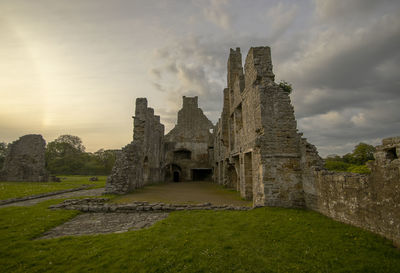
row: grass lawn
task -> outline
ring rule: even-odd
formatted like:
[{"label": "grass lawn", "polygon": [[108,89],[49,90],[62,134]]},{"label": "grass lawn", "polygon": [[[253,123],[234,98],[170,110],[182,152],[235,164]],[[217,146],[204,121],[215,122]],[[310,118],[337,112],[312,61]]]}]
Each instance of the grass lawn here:
[{"label": "grass lawn", "polygon": [[69,219],[78,213],[74,211],[53,211],[46,209],[49,205],[58,201],[50,200],[31,207],[9,207],[0,209],[0,272],[388,272],[392,273],[400,272],[400,251],[392,247],[389,241],[371,233],[332,220],[312,211],[274,208],[261,208],[249,211],[184,211],[171,213],[168,218],[147,229],[116,234],[74,237],[44,240],[33,240],[45,231]]},{"label": "grass lawn", "polygon": [[89,181],[90,176],[58,176],[61,178],[61,182],[0,182],[0,200],[6,199],[26,196],[49,192],[51,192],[68,189],[80,187],[84,184],[89,185],[93,188],[97,188],[105,186],[107,176],[97,176],[99,180],[93,182]]}]

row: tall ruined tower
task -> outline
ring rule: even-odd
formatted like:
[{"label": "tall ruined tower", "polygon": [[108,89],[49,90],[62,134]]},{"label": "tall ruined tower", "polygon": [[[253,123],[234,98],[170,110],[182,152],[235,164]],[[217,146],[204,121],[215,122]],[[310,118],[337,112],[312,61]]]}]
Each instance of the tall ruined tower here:
[{"label": "tall ruined tower", "polygon": [[[217,126],[219,134],[215,135],[215,149],[219,153],[214,155],[216,168],[215,177],[218,182],[235,188],[240,191],[242,196],[248,199],[252,199],[255,205],[265,205],[291,207],[303,207],[304,200],[302,189],[302,175],[300,161],[300,136],[297,132],[297,126],[289,95],[274,82],[275,77],[272,69],[271,52],[269,47],[252,47],[247,55],[243,74],[240,49],[231,50],[227,66],[228,71],[227,88],[224,92],[224,106],[220,121]],[[229,141],[227,145],[226,137]]]}]

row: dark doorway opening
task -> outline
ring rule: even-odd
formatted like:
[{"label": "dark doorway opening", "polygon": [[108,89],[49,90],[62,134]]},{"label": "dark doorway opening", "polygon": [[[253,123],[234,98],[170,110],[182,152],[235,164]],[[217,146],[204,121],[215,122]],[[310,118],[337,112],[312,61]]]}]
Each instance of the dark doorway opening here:
[{"label": "dark doorway opening", "polygon": [[170,164],[165,167],[165,180],[163,181],[170,182],[178,182],[182,181],[182,176],[181,178],[182,170],[178,165],[174,164]]},{"label": "dark doorway opening", "polygon": [[202,181],[211,180],[212,178],[212,169],[192,169],[192,180],[195,181]]},{"label": "dark doorway opening", "polygon": [[179,180],[180,176],[178,171],[174,171],[173,174],[173,182],[179,182]]},{"label": "dark doorway opening", "polygon": [[395,146],[394,148],[388,149],[386,152],[386,158],[390,160],[391,161],[395,159],[398,159],[398,155],[397,154]]}]

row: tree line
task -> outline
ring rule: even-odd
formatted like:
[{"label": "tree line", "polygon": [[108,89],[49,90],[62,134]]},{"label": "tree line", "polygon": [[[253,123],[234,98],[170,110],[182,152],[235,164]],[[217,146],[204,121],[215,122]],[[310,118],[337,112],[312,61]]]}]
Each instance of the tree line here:
[{"label": "tree line", "polygon": [[337,155],[332,155],[328,156],[325,160],[325,166],[328,170],[337,171],[359,173],[370,173],[370,169],[367,167],[366,163],[369,161],[374,160],[375,147],[371,145],[362,142],[356,145],[352,153],[347,153],[341,157]]},{"label": "tree line", "polygon": [[[77,136],[67,135],[61,135],[56,139],[48,143],[46,147],[46,168],[52,175],[106,175],[110,174],[115,162],[117,150],[107,150],[101,149],[93,153],[87,152],[86,151],[81,139]],[[5,142],[0,142],[0,169],[1,169],[7,152],[8,146]]]}]

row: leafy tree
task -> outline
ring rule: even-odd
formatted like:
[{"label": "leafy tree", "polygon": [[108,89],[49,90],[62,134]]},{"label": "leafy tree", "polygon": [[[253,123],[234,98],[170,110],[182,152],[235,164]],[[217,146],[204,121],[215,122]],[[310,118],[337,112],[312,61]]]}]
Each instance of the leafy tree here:
[{"label": "leafy tree", "polygon": [[342,157],[342,161],[349,164],[356,164],[356,160],[353,155],[352,153],[348,153],[346,154]]},{"label": "leafy tree", "polygon": [[81,169],[84,165],[85,159],[84,147],[80,138],[76,136],[66,135],[62,135],[53,141],[48,143],[46,150],[46,157],[47,167],[50,172],[56,174],[79,174]]},{"label": "leafy tree", "polygon": [[87,174],[107,174],[111,173],[111,171],[114,165],[116,157],[116,151],[114,150],[107,150],[101,149],[94,153],[86,153],[86,158],[85,163],[82,169],[82,173]]},{"label": "leafy tree", "polygon": [[281,80],[279,84],[279,88],[280,87],[286,92],[289,94],[291,94],[292,90],[293,92],[292,86],[291,84],[283,80]]},{"label": "leafy tree", "polygon": [[85,149],[80,138],[76,136],[66,135],[62,135],[53,141],[48,143],[46,150],[46,155],[47,169],[54,174],[74,174],[97,175],[105,175],[110,173],[115,162],[116,154],[116,150],[107,150],[101,149],[94,153],[85,152]]},{"label": "leafy tree", "polygon": [[355,164],[360,165],[364,165],[367,161],[372,160],[374,160],[374,156],[373,154],[375,151],[375,147],[371,145],[364,143],[362,143],[362,142],[358,144],[353,151],[352,155],[353,155],[355,162]]},{"label": "leafy tree", "polygon": [[346,172],[351,165],[351,164],[339,161],[334,161],[326,160],[325,163],[325,168],[329,169],[327,170],[339,171]]},{"label": "leafy tree", "polygon": [[82,141],[78,136],[66,135],[61,135],[54,141],[57,143],[62,143],[67,144],[77,150],[81,152],[85,152],[85,148],[82,143]]},{"label": "leafy tree", "polygon": [[0,142],[0,170],[2,169],[4,161],[6,156],[7,150],[7,144],[3,142]]},{"label": "leafy tree", "polygon": [[329,156],[325,159],[325,166],[328,170],[337,171],[343,171],[357,173],[370,173],[370,169],[365,165],[367,161],[374,160],[373,152],[375,152],[375,148],[371,145],[362,142],[356,145],[352,153],[345,154],[341,157],[335,155]]},{"label": "leafy tree", "polygon": [[94,154],[97,158],[97,159],[100,163],[105,173],[111,173],[111,171],[114,165],[116,159],[116,155],[117,151],[115,150],[107,150],[101,149],[94,153]]}]

